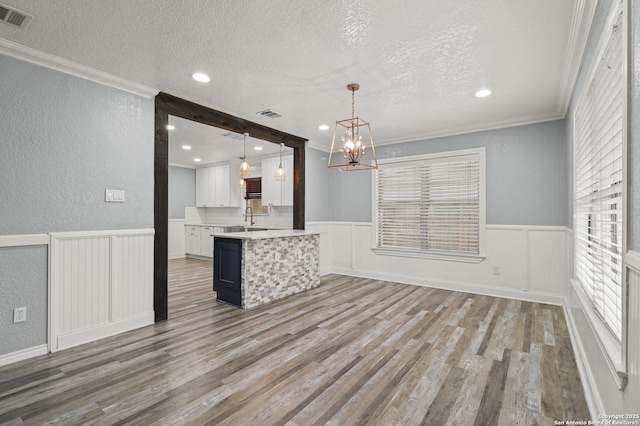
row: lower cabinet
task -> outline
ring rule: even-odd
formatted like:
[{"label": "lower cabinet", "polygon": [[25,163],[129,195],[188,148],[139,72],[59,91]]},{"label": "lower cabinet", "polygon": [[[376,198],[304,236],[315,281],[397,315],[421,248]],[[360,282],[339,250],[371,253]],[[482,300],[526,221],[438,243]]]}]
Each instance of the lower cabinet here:
[{"label": "lower cabinet", "polygon": [[191,254],[200,255],[200,226],[193,226],[189,225],[185,227],[185,250],[186,254]]},{"label": "lower cabinet", "polygon": [[213,255],[213,237],[211,236],[214,232],[214,227],[210,226],[190,225],[185,225],[185,250],[186,254],[196,255],[211,258]]},{"label": "lower cabinet", "polygon": [[242,240],[219,237],[215,237],[214,244],[213,289],[217,294],[217,300],[231,304],[240,307],[242,306],[241,280]]}]

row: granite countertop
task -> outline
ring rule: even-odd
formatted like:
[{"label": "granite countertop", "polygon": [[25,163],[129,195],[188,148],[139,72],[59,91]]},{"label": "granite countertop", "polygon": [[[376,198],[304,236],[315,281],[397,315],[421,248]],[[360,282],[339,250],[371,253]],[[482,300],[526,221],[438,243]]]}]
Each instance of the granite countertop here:
[{"label": "granite countertop", "polygon": [[272,230],[254,231],[249,231],[226,233],[217,233],[211,234],[215,237],[219,237],[237,239],[244,239],[251,240],[275,238],[281,238],[298,236],[315,235],[320,234],[320,231],[315,231],[291,229],[270,229]]}]

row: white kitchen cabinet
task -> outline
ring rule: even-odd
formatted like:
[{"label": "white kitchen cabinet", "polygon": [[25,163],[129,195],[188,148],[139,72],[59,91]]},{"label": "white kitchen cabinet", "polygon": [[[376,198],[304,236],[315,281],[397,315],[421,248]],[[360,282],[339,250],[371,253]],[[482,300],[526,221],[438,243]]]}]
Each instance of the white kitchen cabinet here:
[{"label": "white kitchen cabinet", "polygon": [[213,257],[213,237],[210,235],[214,233],[214,227],[202,225],[185,225],[185,250],[186,254],[207,257]]},{"label": "white kitchen cabinet", "polygon": [[261,181],[262,187],[262,204],[276,206],[293,206],[293,155],[282,156],[282,162],[286,177],[284,181],[276,181],[275,176],[281,160],[279,157],[267,158],[262,159],[262,177]]},{"label": "white kitchen cabinet", "polygon": [[202,168],[196,169],[196,207],[210,207],[215,205],[215,169],[212,167]]},{"label": "white kitchen cabinet", "polygon": [[[215,166],[215,206],[231,206],[232,204],[231,200],[230,179],[230,165]],[[239,205],[238,203],[233,205]]]},{"label": "white kitchen cabinet", "polygon": [[185,228],[185,250],[186,254],[192,254],[199,255],[201,251],[200,235],[200,226],[186,225]]},{"label": "white kitchen cabinet", "polygon": [[196,169],[196,207],[240,207],[240,192],[236,184],[238,180],[231,177],[235,170],[232,170],[230,163],[216,166],[207,167]]},{"label": "white kitchen cabinet", "polygon": [[200,226],[200,256],[213,257],[213,237],[211,236],[213,233],[213,227],[207,226]]}]

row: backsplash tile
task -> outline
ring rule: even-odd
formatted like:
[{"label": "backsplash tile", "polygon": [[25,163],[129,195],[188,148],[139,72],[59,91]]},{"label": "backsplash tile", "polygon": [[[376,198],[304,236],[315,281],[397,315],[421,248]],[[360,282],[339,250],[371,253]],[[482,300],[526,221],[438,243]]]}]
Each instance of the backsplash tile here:
[{"label": "backsplash tile", "polygon": [[[223,208],[217,207],[213,208],[195,207],[185,207],[185,223],[190,224],[232,225],[237,225],[244,224],[244,209],[240,208]],[[254,216],[254,221],[256,225],[265,226],[270,226],[286,228],[292,228],[293,224],[293,207],[289,206],[281,207],[275,207],[271,206],[271,215],[263,216]]]}]

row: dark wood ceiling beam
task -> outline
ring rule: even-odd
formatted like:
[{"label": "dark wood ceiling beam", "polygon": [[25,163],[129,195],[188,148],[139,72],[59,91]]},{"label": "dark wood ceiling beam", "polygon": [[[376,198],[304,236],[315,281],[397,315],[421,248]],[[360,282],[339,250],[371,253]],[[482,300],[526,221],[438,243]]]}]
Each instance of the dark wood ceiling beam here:
[{"label": "dark wood ceiling beam", "polygon": [[306,141],[306,139],[293,135],[256,123],[182,99],[160,91],[156,98],[156,105],[169,112],[169,114],[197,122],[210,125],[240,134],[247,133],[254,138],[260,139],[279,144],[283,143],[287,146],[293,148],[303,148]]}]

